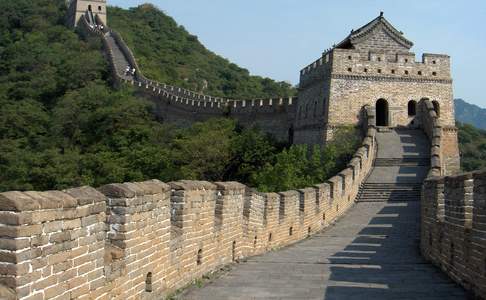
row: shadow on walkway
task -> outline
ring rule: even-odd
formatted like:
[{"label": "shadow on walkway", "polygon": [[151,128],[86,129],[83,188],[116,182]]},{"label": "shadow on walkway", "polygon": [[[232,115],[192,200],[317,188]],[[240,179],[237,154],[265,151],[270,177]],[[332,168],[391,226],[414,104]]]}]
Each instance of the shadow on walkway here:
[{"label": "shadow on walkway", "polygon": [[455,284],[441,272],[423,259],[419,252],[419,230],[420,202],[397,202],[395,203],[383,203],[381,209],[375,204],[379,210],[366,227],[362,228],[357,237],[341,251],[335,253],[328,259],[332,265],[330,269],[331,273],[325,294],[324,299],[466,299],[464,291]]}]

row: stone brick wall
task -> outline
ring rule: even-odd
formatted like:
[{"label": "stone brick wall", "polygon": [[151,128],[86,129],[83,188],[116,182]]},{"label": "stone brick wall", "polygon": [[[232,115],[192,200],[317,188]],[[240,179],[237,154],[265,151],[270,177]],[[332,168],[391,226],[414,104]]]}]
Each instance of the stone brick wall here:
[{"label": "stone brick wall", "polygon": [[431,143],[431,168],[422,188],[421,210],[421,251],[424,257],[440,268],[454,280],[480,299],[486,299],[486,172],[478,172],[446,177],[439,177],[445,175],[454,174],[459,171],[460,161],[457,140],[457,129],[453,127],[443,127],[432,102],[428,100],[423,100],[420,105],[423,128]]},{"label": "stone brick wall", "polygon": [[109,184],[96,189],[85,187],[63,191],[37,192],[12,192],[0,193],[0,290],[7,290],[14,299],[157,299],[224,265],[245,257],[260,254],[275,248],[286,246],[321,230],[345,213],[353,204],[359,188],[372,166],[375,153],[375,132],[373,114],[370,110],[368,127],[363,142],[346,169],[322,184],[304,189],[274,193],[260,193],[236,182],[177,181],[166,184],[156,180],[137,183]]},{"label": "stone brick wall", "polygon": [[460,171],[460,156],[458,143],[457,130],[456,126],[442,126],[442,120],[437,115],[436,110],[430,100],[425,99],[420,102],[418,107],[421,126],[428,137],[431,144],[431,175],[438,176],[455,174]]},{"label": "stone brick wall", "polygon": [[295,112],[294,124],[295,130],[295,136],[294,143],[299,144],[317,145],[322,144],[325,139],[327,119],[328,117],[328,102],[330,90],[330,79],[329,74],[331,67],[331,63],[329,57],[329,52],[322,54],[322,57],[306,68],[301,71],[297,108]]},{"label": "stone brick wall", "polygon": [[0,284],[12,290],[18,299],[54,299],[58,299],[96,298],[105,292],[104,260],[105,246],[105,197],[93,188],[85,187],[63,191],[35,192],[9,192],[0,194]]},{"label": "stone brick wall", "polygon": [[440,268],[454,280],[480,299],[486,299],[486,182],[486,172],[469,173],[451,177],[429,177],[424,183],[422,193],[421,251],[424,257]]},{"label": "stone brick wall", "polygon": [[[387,101],[389,106],[389,126],[409,126],[417,117],[408,115],[408,103],[411,99],[417,102],[426,98],[439,103],[441,112],[440,118],[443,125],[454,126],[455,124],[449,56],[440,55],[424,55],[421,62],[416,62],[413,53],[407,54],[397,54],[395,60],[391,61],[382,54],[371,53],[367,56],[355,50],[341,49],[334,49],[332,53],[332,67],[328,124],[359,124],[359,111],[365,105],[375,106],[377,99],[383,99]],[[409,59],[406,63],[405,56]]]}]

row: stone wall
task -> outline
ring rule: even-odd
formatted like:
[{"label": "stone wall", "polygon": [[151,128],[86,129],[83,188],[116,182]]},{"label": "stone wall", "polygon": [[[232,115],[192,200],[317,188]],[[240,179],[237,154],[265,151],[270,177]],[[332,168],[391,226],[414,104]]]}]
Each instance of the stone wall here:
[{"label": "stone wall", "polygon": [[18,299],[54,299],[58,299],[96,298],[105,293],[105,259],[105,219],[106,197],[93,188],[85,187],[66,191],[34,192],[9,192],[0,194],[0,284],[13,290]]},{"label": "stone wall", "polygon": [[424,182],[422,194],[421,250],[424,257],[440,268],[454,280],[480,299],[486,299],[486,172],[476,172],[450,177],[430,177]]},{"label": "stone wall", "polygon": [[454,280],[480,299],[486,299],[486,172],[467,173],[455,176],[441,177],[441,176],[457,173],[460,168],[460,161],[457,140],[457,129],[453,127],[443,127],[432,102],[424,99],[419,106],[423,128],[431,143],[431,168],[422,188],[421,211],[421,252],[424,257],[440,268]]},{"label": "stone wall", "polygon": [[430,100],[425,99],[420,102],[418,107],[421,126],[429,139],[431,146],[431,171],[430,175],[437,176],[457,174],[460,170],[460,157],[457,133],[457,128],[454,126],[442,126],[442,120],[437,115],[436,109]]},{"label": "stone wall", "polygon": [[[380,99],[387,100],[389,107],[389,126],[400,126],[419,125],[411,123],[417,118],[408,114],[408,103],[412,100],[418,102],[423,99],[429,99],[437,102],[440,106],[441,113],[440,118],[443,126],[455,126],[452,86],[449,57],[444,55],[424,55],[421,62],[416,62],[413,53],[405,54],[397,54],[395,61],[391,61],[386,58],[384,53],[371,53],[365,57],[355,50],[339,49],[333,49],[331,58],[332,62],[331,86],[328,123],[333,125],[344,124],[359,124],[359,110],[365,105],[375,106],[376,101]],[[404,57],[408,57],[406,63]]]},{"label": "stone wall", "polygon": [[156,180],[138,183],[109,184],[96,189],[85,187],[63,191],[37,192],[8,192],[0,194],[0,290],[6,290],[20,299],[157,299],[224,265],[246,257],[259,254],[297,242],[325,228],[352,207],[360,186],[370,170],[375,154],[375,133],[373,113],[369,112],[369,124],[363,142],[346,169],[324,183],[308,188],[277,193],[260,193],[236,182],[177,181],[166,184]]},{"label": "stone wall", "polygon": [[317,145],[322,144],[325,140],[326,127],[328,114],[328,102],[330,90],[330,79],[329,75],[331,67],[331,63],[329,59],[329,53],[324,53],[322,57],[307,68],[301,71],[297,108],[295,112],[294,124],[295,130],[295,136],[294,143],[298,144]]}]

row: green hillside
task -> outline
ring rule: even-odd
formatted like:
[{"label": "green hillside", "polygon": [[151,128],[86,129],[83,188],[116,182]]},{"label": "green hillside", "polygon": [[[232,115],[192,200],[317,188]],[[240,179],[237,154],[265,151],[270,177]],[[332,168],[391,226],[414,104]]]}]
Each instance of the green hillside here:
[{"label": "green hillside", "polygon": [[118,31],[122,36],[134,53],[145,76],[161,82],[184,87],[193,90],[216,96],[224,96],[234,98],[251,98],[260,97],[291,96],[295,94],[295,89],[285,82],[276,82],[270,79],[257,76],[251,76],[248,71],[209,51],[198,41],[197,37],[188,33],[183,27],[178,25],[173,19],[151,5],[147,4],[127,10],[115,7],[108,7],[108,23],[110,27]]},{"label": "green hillside", "polygon": [[[356,137],[352,131],[343,132],[339,144],[332,144],[323,149],[314,149],[312,157],[307,157],[308,150],[302,146],[285,147],[256,129],[242,128],[233,120],[221,118],[194,124],[191,128],[180,129],[156,122],[151,103],[136,97],[131,89],[114,90],[110,85],[108,65],[102,55],[100,39],[83,40],[73,31],[64,25],[66,9],[64,0],[18,0],[0,2],[0,191],[15,190],[37,190],[60,189],[84,185],[99,186],[107,183],[159,179],[165,182],[182,179],[214,180],[234,180],[246,183],[265,191],[273,191],[305,187],[322,181],[343,167],[356,147]],[[249,76],[241,69],[211,54],[212,59],[222,64],[218,68],[236,76],[235,86],[256,84],[262,92],[272,93],[272,86],[279,86],[272,81]],[[198,68],[190,53],[186,56],[174,43],[166,50],[176,55],[179,62],[188,60],[187,70]],[[150,10],[158,20],[171,20],[154,10]],[[157,49],[158,45],[147,40],[145,47]],[[133,13],[114,9],[122,15]],[[184,31],[173,24],[177,34]],[[200,52],[209,53],[200,45]],[[180,70],[176,68],[172,70],[177,75]]]},{"label": "green hillside", "polygon": [[471,125],[458,123],[459,133],[459,141],[461,156],[461,166],[464,171],[472,171],[486,168],[486,131],[484,130],[478,129]]}]

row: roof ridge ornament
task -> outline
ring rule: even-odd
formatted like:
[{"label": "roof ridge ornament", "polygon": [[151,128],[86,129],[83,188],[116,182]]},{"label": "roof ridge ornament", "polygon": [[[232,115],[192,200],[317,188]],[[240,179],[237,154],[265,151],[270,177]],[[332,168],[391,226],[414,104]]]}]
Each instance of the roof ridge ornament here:
[{"label": "roof ridge ornament", "polygon": [[380,17],[383,17],[384,16],[384,12],[382,10],[380,13]]}]

